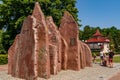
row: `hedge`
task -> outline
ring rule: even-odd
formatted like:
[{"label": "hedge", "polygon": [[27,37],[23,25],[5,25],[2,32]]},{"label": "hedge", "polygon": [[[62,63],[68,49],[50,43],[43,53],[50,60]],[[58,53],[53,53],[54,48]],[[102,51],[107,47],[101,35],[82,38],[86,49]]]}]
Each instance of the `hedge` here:
[{"label": "hedge", "polygon": [[0,65],[5,64],[9,63],[8,62],[8,55],[6,54],[0,54]]}]

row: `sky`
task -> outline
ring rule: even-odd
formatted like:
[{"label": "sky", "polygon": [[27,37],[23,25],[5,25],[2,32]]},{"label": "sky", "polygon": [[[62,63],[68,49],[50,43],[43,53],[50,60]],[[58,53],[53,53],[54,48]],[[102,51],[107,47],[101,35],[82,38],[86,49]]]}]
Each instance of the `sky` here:
[{"label": "sky", "polygon": [[120,29],[120,0],[77,0],[77,2],[76,7],[77,7],[79,11],[78,16],[81,21],[80,23],[83,25],[80,29],[83,29],[85,25],[90,25],[92,27],[97,27],[99,26],[101,28],[109,28],[113,26],[114,26],[118,29]]}]

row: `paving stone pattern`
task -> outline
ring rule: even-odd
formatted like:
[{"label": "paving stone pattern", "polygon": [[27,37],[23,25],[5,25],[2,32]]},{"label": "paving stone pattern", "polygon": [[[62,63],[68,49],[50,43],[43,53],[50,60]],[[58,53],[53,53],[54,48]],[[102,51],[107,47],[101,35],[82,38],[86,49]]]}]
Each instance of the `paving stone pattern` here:
[{"label": "paving stone pattern", "polygon": [[[81,71],[66,70],[62,70],[62,71],[57,74],[59,75],[52,75],[51,78],[47,79],[42,78],[38,78],[38,80],[120,80],[119,76],[120,74],[120,63],[114,63],[114,68],[110,68],[101,66],[97,63],[98,64],[93,64],[93,67],[87,67],[84,69],[79,70]],[[13,77],[12,76],[7,74],[7,65],[3,65],[5,66],[0,66],[0,80],[23,80],[25,79],[21,79]]]}]

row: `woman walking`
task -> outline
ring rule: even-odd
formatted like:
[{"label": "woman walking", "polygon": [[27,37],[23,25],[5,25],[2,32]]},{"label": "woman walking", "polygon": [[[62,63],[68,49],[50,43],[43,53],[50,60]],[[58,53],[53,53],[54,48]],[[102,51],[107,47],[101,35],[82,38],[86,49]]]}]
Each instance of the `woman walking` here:
[{"label": "woman walking", "polygon": [[111,69],[113,66],[113,60],[114,52],[111,50],[109,53],[109,65]]}]

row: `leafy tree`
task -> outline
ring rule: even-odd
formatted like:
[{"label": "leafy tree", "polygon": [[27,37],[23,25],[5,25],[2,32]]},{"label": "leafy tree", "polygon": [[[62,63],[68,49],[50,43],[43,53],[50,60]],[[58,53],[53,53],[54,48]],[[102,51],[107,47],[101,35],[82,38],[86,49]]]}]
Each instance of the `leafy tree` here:
[{"label": "leafy tree", "polygon": [[[84,41],[88,39],[90,37],[89,32],[90,34],[90,26],[88,25],[86,25],[83,30],[82,40],[84,40]],[[86,36],[86,34],[87,34],[87,35]]]},{"label": "leafy tree", "polygon": [[118,29],[114,26],[113,25],[110,29],[110,33],[111,37],[110,40],[111,38],[111,45],[113,45],[113,49],[116,51],[120,50],[119,49],[120,42],[119,44],[120,40],[120,38],[119,34],[120,34],[119,30],[116,30]]},{"label": "leafy tree", "polygon": [[93,28],[95,27],[91,27],[88,25],[87,24],[84,28],[82,36],[82,40],[85,40],[83,41],[87,40],[91,37],[93,37],[91,36],[95,33],[96,29],[99,29],[99,27]]},{"label": "leafy tree", "polygon": [[83,31],[82,30],[79,30],[79,39],[82,40],[84,39],[82,39]]},{"label": "leafy tree", "polygon": [[0,32],[0,53],[6,53],[6,52],[3,47],[2,42],[2,35],[3,31],[1,29]]},{"label": "leafy tree", "polygon": [[20,32],[23,20],[29,15],[32,14],[32,11],[34,7],[34,3],[37,1],[40,3],[41,7],[43,11],[46,16],[52,16],[56,24],[59,26],[61,17],[63,14],[63,12],[67,10],[68,11],[72,14],[76,21],[78,21],[78,14],[77,16],[78,11],[76,7],[75,6],[76,0],[38,0],[34,1],[36,0],[0,0],[2,3],[0,5],[0,29],[2,29],[6,30],[2,35],[2,39],[1,41],[5,50],[7,51],[10,46],[13,42],[14,39],[17,33],[18,34]]}]

